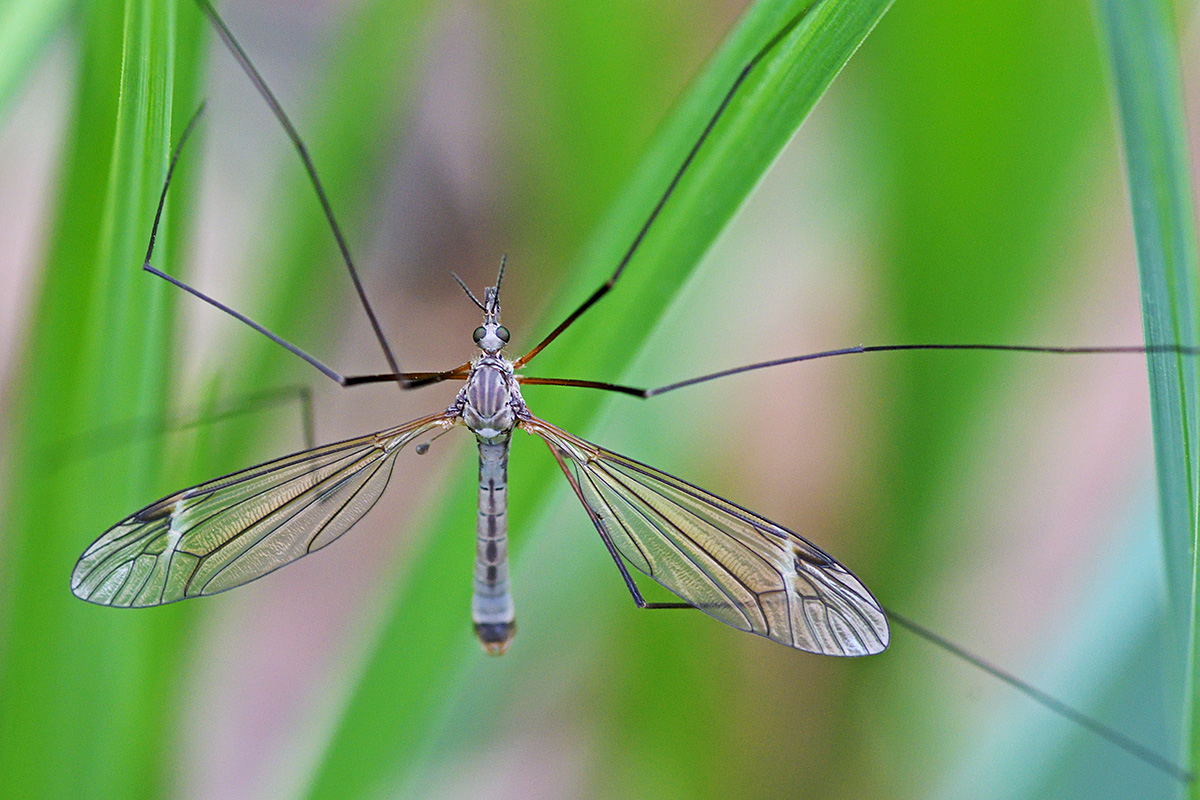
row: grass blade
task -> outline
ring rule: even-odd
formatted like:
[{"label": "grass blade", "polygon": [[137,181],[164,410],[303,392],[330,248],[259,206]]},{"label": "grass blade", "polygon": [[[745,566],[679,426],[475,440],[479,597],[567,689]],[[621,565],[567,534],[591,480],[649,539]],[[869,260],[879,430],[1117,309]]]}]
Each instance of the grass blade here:
[{"label": "grass blade", "polygon": [[[1195,343],[1200,337],[1196,316],[1198,259],[1176,36],[1169,3],[1156,2],[1119,3],[1102,0],[1098,8],[1109,50],[1122,132],[1138,257],[1147,342]],[[1191,615],[1193,545],[1197,522],[1197,373],[1194,359],[1181,356],[1152,356],[1149,360],[1160,500],[1172,597],[1183,614]]]},{"label": "grass blade", "polygon": [[[1146,341],[1192,344],[1200,341],[1197,238],[1182,96],[1178,44],[1171,3],[1154,0],[1133,3],[1099,0],[1097,7],[1107,45],[1123,136],[1128,183],[1137,248]],[[1200,713],[1194,688],[1197,663],[1195,626],[1197,621],[1196,544],[1200,519],[1198,485],[1200,434],[1198,427],[1197,366],[1193,358],[1155,356],[1148,359],[1159,497],[1169,597],[1185,671],[1179,678],[1186,740],[1192,744],[1182,750],[1194,765]],[[1192,785],[1191,796],[1200,796],[1200,787]]]},{"label": "grass blade", "polygon": [[[138,500],[153,492],[162,466],[157,445],[147,440],[123,453],[82,460],[63,458],[61,442],[107,423],[152,415],[163,407],[168,391],[173,302],[163,286],[144,280],[138,268],[166,167],[171,135],[192,111],[198,24],[178,17],[176,3],[142,2],[85,4],[80,11],[79,89],[65,157],[66,167],[36,315],[37,325],[24,359],[17,397],[5,535],[3,652],[0,671],[0,784],[10,796],[57,797],[85,794],[115,798],[150,796],[169,783],[168,751],[174,719],[172,674],[180,649],[184,617],[176,612],[141,617],[102,614],[71,596],[66,577],[81,549]],[[163,231],[164,263],[175,263],[185,229],[171,213]]]}]

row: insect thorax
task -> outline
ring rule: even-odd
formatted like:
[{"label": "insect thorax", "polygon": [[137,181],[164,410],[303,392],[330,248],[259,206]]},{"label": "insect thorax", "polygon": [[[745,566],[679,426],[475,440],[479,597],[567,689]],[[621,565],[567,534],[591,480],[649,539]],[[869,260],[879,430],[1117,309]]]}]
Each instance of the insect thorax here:
[{"label": "insect thorax", "polygon": [[484,355],[474,363],[466,384],[457,400],[464,424],[482,441],[496,443],[507,441],[516,422],[518,409],[524,409],[524,402],[514,377],[511,364],[501,357]]}]

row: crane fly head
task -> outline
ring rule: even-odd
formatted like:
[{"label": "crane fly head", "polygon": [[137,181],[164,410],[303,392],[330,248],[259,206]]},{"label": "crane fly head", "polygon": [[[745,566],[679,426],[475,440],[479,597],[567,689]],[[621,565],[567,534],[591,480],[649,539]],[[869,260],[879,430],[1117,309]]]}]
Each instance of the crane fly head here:
[{"label": "crane fly head", "polygon": [[473,338],[475,342],[485,354],[494,355],[500,352],[510,340],[510,332],[499,322],[500,312],[499,297],[506,257],[502,257],[499,272],[495,286],[485,289],[484,300],[480,301],[456,274],[451,273],[467,295],[484,313],[484,323],[473,331]]}]

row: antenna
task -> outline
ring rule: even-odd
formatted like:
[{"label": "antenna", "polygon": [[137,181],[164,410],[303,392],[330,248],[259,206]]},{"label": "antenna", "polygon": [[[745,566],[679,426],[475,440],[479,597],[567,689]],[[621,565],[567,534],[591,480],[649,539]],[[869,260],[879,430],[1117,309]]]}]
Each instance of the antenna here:
[{"label": "antenna", "polygon": [[486,310],[490,313],[495,313],[497,306],[498,308],[501,286],[507,257],[506,253],[502,255],[498,274],[494,288],[492,308]]},{"label": "antenna", "polygon": [[470,299],[482,310],[487,314],[490,310],[477,298],[462,279],[454,271],[450,271],[450,273],[454,279]]}]

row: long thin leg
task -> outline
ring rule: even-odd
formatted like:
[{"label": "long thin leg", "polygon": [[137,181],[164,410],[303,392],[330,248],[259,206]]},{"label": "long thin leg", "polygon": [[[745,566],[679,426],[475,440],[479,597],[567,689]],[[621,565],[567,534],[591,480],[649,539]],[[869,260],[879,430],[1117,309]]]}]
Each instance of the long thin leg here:
[{"label": "long thin leg", "polygon": [[562,470],[580,502],[596,527],[605,546],[618,568],[636,606],[640,609],[670,609],[695,608],[695,606],[684,602],[650,603],[645,600],[628,570],[622,557],[602,525],[597,519],[593,510],[584,498],[582,491],[575,478],[567,468],[562,456],[547,440],[546,444]]},{"label": "long thin leg", "polygon": [[595,381],[570,379],[537,378],[517,375],[516,380],[523,385],[538,385],[561,386],[580,388],[589,388],[622,393],[645,399],[647,390],[634,387]]},{"label": "long thin leg", "polygon": [[601,537],[610,555],[617,566],[637,608],[648,610],[671,609],[693,609],[696,607],[686,602],[660,602],[652,603],[645,601],[622,558],[607,534],[602,532]]},{"label": "long thin leg", "polygon": [[[1093,732],[1130,754],[1184,783],[1190,783],[1194,778],[1193,773],[1163,757],[1109,726],[1094,719],[952,642],[890,609],[883,608],[889,619],[959,659],[1009,684],[1050,711]],[[547,446],[600,535],[605,546],[621,574],[626,586],[638,608],[651,609],[680,608],[697,608],[689,603],[649,603],[644,600],[621,555],[592,508],[586,501],[576,477],[567,467],[562,454],[546,439]]]},{"label": "long thin leg", "polygon": [[224,403],[208,412],[176,414],[167,418],[142,418],[114,424],[72,436],[55,443],[47,455],[57,465],[79,458],[86,458],[127,444],[133,441],[175,431],[180,431],[294,403],[299,407],[301,431],[305,441],[305,449],[316,447],[315,422],[311,388],[305,384],[265,390],[242,396]]},{"label": "long thin leg", "polygon": [[[401,389],[413,388],[411,384],[402,378],[403,374],[368,298],[350,254],[347,243],[306,146],[292,122],[242,47],[208,0],[196,0],[199,7],[209,19],[224,43],[265,101],[293,144],[309,177],[322,209],[331,229],[362,306],[368,317],[376,338],[385,356],[389,368],[397,377]],[[235,316],[302,357],[334,380],[336,375],[312,358],[239,315]]]},{"label": "long thin leg", "polygon": [[795,16],[780,30],[745,64],[672,178],[664,192],[617,265],[610,277],[531,350],[517,360],[514,365],[519,368],[531,360],[612,289],[629,262],[637,251],[662,210],[703,145],[747,77],[764,57],[804,19],[821,0],[815,1]]},{"label": "long thin leg", "polygon": [[[471,365],[469,361],[452,369],[438,372],[411,372],[401,373],[401,379],[408,383],[409,389],[446,380],[465,380]],[[376,383],[397,382],[397,376],[391,373],[378,373],[366,375],[345,376],[342,383],[346,387],[367,384]]]},{"label": "long thin leg", "polygon": [[642,388],[597,381],[519,376],[518,380],[525,385],[547,385],[597,389],[625,394],[645,399],[686,387],[742,373],[795,363],[864,353],[927,350],[949,351],[958,350],[1031,353],[1061,355],[1137,354],[1169,353],[1190,356],[1200,356],[1200,347],[1186,345],[1166,344],[1070,347],[987,344],[903,344],[895,345],[858,346],[817,352],[745,365],[699,376],[654,388]]},{"label": "long thin leg", "polygon": [[343,387],[376,382],[398,382],[403,389],[416,388],[449,379],[457,379],[470,365],[465,364],[444,372],[422,372],[412,373],[394,372],[381,375],[343,376],[319,360],[238,311],[153,266],[151,261],[169,187],[183,149],[203,114],[206,106],[202,103],[189,122],[174,149],[156,210],[143,267],[144,270],[166,281],[240,321],[301,358]]},{"label": "long thin leg", "polygon": [[1096,720],[980,657],[960,647],[954,643],[890,609],[885,609],[888,618],[933,645],[1008,684],[1047,709],[1101,737],[1142,761],[1183,783],[1191,783],[1194,779],[1194,773],[1178,765],[1116,730]]}]

